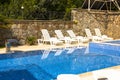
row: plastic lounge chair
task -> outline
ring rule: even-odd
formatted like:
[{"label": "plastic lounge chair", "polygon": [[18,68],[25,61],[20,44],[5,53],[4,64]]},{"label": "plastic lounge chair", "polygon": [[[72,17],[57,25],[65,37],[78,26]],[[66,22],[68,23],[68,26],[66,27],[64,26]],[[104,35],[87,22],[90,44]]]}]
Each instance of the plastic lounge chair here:
[{"label": "plastic lounge chair", "polygon": [[89,40],[96,41],[102,41],[103,39],[102,38],[97,36],[93,36],[90,30],[91,29],[85,29],[85,32],[86,34],[89,39]]},{"label": "plastic lounge chair", "polygon": [[109,70],[99,70],[91,72],[93,73],[94,80],[97,80],[101,78],[107,78],[107,80],[115,80],[120,79],[120,71],[112,69],[107,69]]},{"label": "plastic lounge chair", "polygon": [[[45,42],[50,42],[51,45],[54,45],[62,43],[63,42],[59,40],[55,37],[50,37],[50,36],[47,30],[46,29],[42,29],[41,31],[43,36],[42,42],[44,43]],[[38,45],[39,43],[41,39],[38,39]]]},{"label": "plastic lounge chair", "polygon": [[64,37],[63,32],[62,34],[61,30],[55,30],[56,36],[57,34],[58,39],[65,41],[66,44],[69,44],[76,41],[78,40],[72,39],[69,37]]},{"label": "plastic lounge chair", "polygon": [[67,30],[67,32],[71,38],[79,40],[78,41],[78,43],[83,42],[88,42],[90,40],[82,36],[76,36],[74,32],[71,30]]},{"label": "plastic lounge chair", "polygon": [[109,37],[106,35],[102,35],[100,29],[98,28],[93,29],[95,30],[96,37],[97,36],[98,36],[104,39],[105,40],[113,40],[113,38]]},{"label": "plastic lounge chair", "polygon": [[79,76],[74,74],[61,74],[57,76],[57,80],[81,80]]}]

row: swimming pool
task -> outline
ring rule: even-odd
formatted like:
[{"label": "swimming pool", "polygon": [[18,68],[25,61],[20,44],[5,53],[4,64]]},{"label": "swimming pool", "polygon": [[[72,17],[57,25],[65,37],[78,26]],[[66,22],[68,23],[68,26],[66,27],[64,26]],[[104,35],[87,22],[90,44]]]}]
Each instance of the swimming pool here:
[{"label": "swimming pool", "polygon": [[113,66],[120,65],[120,57],[116,56],[112,56],[104,54],[89,53],[85,53],[86,48],[85,47],[81,47],[77,48],[78,47],[74,47],[72,48],[61,49],[51,50],[41,50],[35,51],[21,52],[17,52],[9,54],[1,54],[0,57],[0,80],[55,80],[57,76],[57,75],[62,74],[69,74],[67,73],[76,74],[80,74],[82,73],[91,71],[104,68]]},{"label": "swimming pool", "polygon": [[96,53],[97,52],[99,54],[105,54],[115,56],[119,56],[120,58],[120,40],[112,40],[114,41],[109,41],[101,43],[95,43],[91,42],[89,45],[89,52],[92,53]]},{"label": "swimming pool", "polygon": [[112,40],[114,41],[108,41],[104,43],[116,44],[120,45],[120,40]]}]

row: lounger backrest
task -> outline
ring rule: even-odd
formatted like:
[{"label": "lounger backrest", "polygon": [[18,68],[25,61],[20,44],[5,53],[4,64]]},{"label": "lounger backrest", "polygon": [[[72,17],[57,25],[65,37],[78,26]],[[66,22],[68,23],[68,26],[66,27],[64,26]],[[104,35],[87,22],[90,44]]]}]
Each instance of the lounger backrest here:
[{"label": "lounger backrest", "polygon": [[75,33],[71,30],[67,30],[67,32],[71,38],[76,38],[76,37]]},{"label": "lounger backrest", "polygon": [[96,36],[100,36],[101,37],[102,36],[101,32],[99,28],[95,28],[95,32]]},{"label": "lounger backrest", "polygon": [[48,30],[44,29],[41,30],[44,40],[49,40],[50,38],[50,34],[49,36]]},{"label": "lounger backrest", "polygon": [[61,31],[62,30],[55,30],[55,32],[58,38],[62,40],[63,38],[64,40],[64,37]]},{"label": "lounger backrest", "polygon": [[90,29],[85,29],[85,34],[86,32],[87,37],[92,37],[92,32],[91,34]]}]

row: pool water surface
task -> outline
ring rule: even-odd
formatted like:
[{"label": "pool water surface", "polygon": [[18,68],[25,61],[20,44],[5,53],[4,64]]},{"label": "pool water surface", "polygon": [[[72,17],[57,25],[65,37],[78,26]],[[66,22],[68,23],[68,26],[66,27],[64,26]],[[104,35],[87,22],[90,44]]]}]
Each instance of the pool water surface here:
[{"label": "pool water surface", "polygon": [[120,40],[114,40],[105,42],[106,43],[117,44],[119,44],[120,46]]},{"label": "pool water surface", "polygon": [[71,48],[62,49],[48,50],[41,50],[35,51],[21,52],[17,52],[9,54],[1,54],[0,57],[0,64],[1,62],[0,69],[0,80],[55,80],[57,76],[57,75],[62,74],[79,74],[95,70],[101,69],[118,65],[120,65],[120,57],[118,56],[112,56],[104,54],[89,53],[85,53],[86,49],[86,47],[82,47],[76,48],[78,47],[75,47]]}]

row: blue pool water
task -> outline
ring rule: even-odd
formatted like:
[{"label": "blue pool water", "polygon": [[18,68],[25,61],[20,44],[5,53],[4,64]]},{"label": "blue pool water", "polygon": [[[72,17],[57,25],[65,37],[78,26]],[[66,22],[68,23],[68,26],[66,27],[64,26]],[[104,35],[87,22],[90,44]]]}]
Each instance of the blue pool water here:
[{"label": "blue pool water", "polygon": [[119,44],[120,46],[120,40],[115,40],[111,41],[104,42],[106,43],[117,44]]},{"label": "blue pool water", "polygon": [[[65,74],[69,73],[74,74],[80,74],[86,72],[87,72],[95,70],[109,67],[113,66],[120,65],[120,57],[118,56],[113,56],[99,53],[101,54],[96,53],[92,49],[90,53],[85,53],[86,49],[85,47],[79,48],[72,48],[64,49],[48,50],[44,50],[32,51],[24,52],[18,51],[14,53],[8,54],[1,54],[0,57],[0,80],[55,80],[57,76],[57,75],[66,73]],[[95,44],[90,44],[93,45]]]},{"label": "blue pool water", "polygon": [[102,43],[90,43],[89,46],[89,52],[93,53],[104,54],[114,56],[119,56],[120,58],[120,40],[112,40],[114,41],[109,41]]}]

